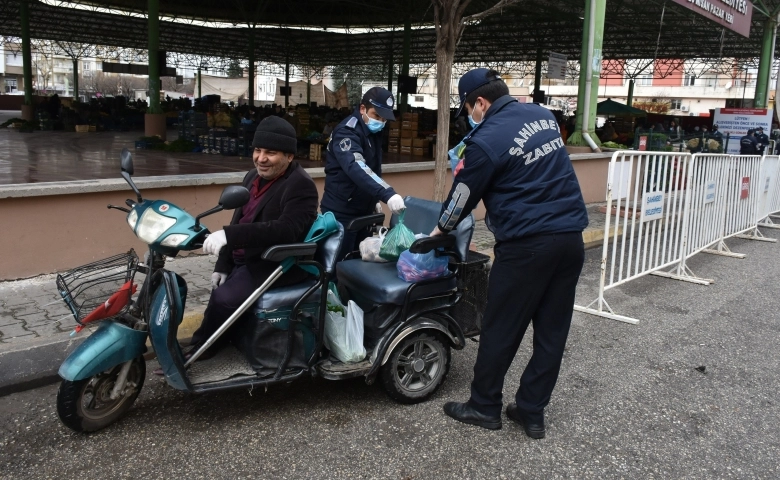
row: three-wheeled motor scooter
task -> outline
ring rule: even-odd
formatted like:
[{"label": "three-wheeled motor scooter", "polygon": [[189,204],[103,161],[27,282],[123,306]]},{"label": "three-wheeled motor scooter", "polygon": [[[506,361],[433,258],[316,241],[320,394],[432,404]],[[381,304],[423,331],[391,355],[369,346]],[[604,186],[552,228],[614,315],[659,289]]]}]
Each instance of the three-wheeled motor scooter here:
[{"label": "three-wheeled motor scooter", "polygon": [[[355,258],[336,263],[345,229],[329,214],[319,216],[304,242],[270,247],[262,258],[279,263],[278,268],[199,349],[186,358],[176,338],[185,307],[188,286],[182,277],[165,268],[165,257],[175,257],[179,252],[199,249],[210,231],[199,223],[202,217],[227,209],[239,208],[249,200],[248,190],[239,186],[225,187],[217,206],[195,217],[168,201],[144,199],[132,179],[133,161],[126,148],[121,154],[121,173],[137,197],[126,201],[127,207],[107,206],[126,212],[126,221],[136,236],[150,246],[143,262],[131,251],[57,275],[59,292],[81,326],[99,320],[98,328],[64,361],[58,372],[63,379],[57,395],[57,410],[62,423],[77,431],[96,431],[123,417],[140,393],[147,372],[144,357],[148,338],[163,370],[165,381],[176,390],[196,393],[288,383],[305,376],[320,376],[330,381],[363,376],[370,385],[378,378],[390,397],[402,403],[417,403],[430,397],[444,381],[450,367],[450,350],[464,348],[466,337],[478,334],[479,316],[485,301],[487,257],[468,250],[474,227],[473,217],[465,220],[450,235],[416,240],[409,250],[414,253],[434,252],[450,256],[449,273],[439,278],[409,284],[398,278],[395,263],[369,263]],[[336,277],[343,302],[354,300],[364,311],[364,343],[368,354],[362,362],[344,364],[331,357],[323,344],[328,282]],[[436,224],[440,203],[407,197],[406,225],[416,233],[429,233]],[[303,268],[313,274],[301,284],[274,288],[274,282],[290,268]],[[356,230],[381,226],[385,215],[379,214],[354,220],[347,228]],[[228,335],[232,342],[211,358],[195,361],[222,335]],[[143,275],[143,283],[135,296],[135,274]]]}]

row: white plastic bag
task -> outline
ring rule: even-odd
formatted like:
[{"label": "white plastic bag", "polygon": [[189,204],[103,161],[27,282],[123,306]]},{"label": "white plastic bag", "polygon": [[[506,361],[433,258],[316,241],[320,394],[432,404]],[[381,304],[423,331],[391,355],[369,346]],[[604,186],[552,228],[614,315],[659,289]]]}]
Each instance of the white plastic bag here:
[{"label": "white plastic bag", "polygon": [[387,262],[387,260],[379,256],[381,245],[387,232],[386,228],[382,227],[379,231],[379,235],[375,237],[369,237],[360,242],[359,247],[362,261],[381,263]]},{"label": "white plastic bag", "polygon": [[[324,343],[326,347],[340,361],[346,363],[360,362],[366,357],[366,351],[363,345],[363,311],[351,300],[347,309],[347,316],[343,315],[339,312],[330,310],[326,311]],[[332,307],[343,306],[337,296],[329,289],[328,294],[328,305]]]}]

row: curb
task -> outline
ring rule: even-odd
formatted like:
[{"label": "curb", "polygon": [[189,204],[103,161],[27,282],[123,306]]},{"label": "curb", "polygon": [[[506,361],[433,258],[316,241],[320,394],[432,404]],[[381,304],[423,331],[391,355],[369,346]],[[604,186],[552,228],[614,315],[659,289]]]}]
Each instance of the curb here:
[{"label": "curb", "polygon": [[[85,335],[65,339],[34,341],[26,342],[15,350],[0,352],[0,397],[11,394],[59,382],[61,379],[57,373],[60,366],[67,356],[77,348],[89,335]],[[180,342],[187,343],[200,324],[205,307],[200,307],[185,311],[179,328],[177,337]],[[156,356],[151,352],[144,357],[149,360]]]}]

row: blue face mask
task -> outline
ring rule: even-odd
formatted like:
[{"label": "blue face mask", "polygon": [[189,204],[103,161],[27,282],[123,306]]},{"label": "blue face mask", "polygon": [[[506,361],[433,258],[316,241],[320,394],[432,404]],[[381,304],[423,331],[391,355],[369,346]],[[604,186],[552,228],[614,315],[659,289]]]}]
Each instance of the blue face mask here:
[{"label": "blue face mask", "polygon": [[[468,116],[468,120],[470,125],[472,129],[474,128],[481,123],[482,123],[482,120],[479,121],[481,122],[475,122],[472,117],[475,111],[476,110],[472,109],[472,113],[469,115]],[[483,118],[481,119],[484,119],[484,114],[483,112]]]},{"label": "blue face mask", "polygon": [[385,125],[386,122],[380,121],[367,116],[368,120],[367,126],[371,133],[377,133],[382,130]]}]

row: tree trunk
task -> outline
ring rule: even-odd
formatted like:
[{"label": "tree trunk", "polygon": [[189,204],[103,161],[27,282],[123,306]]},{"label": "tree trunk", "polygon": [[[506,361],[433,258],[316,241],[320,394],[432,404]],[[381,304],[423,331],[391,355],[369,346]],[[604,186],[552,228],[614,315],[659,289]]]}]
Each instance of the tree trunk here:
[{"label": "tree trunk", "polygon": [[450,92],[454,51],[446,51],[446,49],[437,47],[436,55],[437,63],[437,81],[438,103],[437,133],[435,154],[434,201],[443,202],[446,198],[446,180],[448,161],[450,114]]}]

